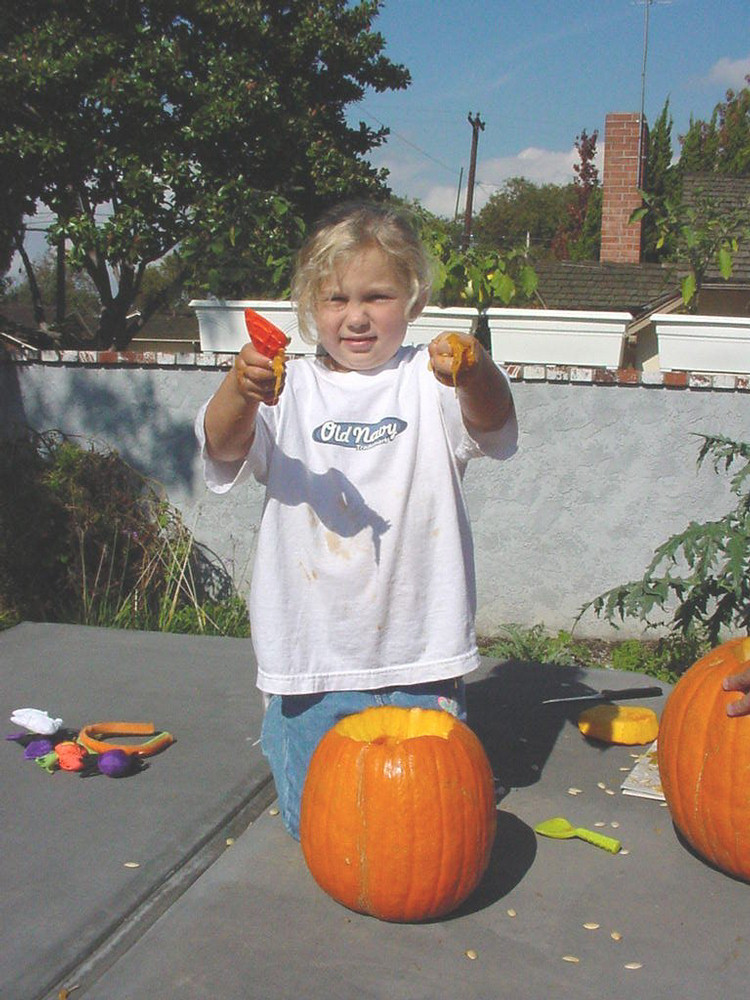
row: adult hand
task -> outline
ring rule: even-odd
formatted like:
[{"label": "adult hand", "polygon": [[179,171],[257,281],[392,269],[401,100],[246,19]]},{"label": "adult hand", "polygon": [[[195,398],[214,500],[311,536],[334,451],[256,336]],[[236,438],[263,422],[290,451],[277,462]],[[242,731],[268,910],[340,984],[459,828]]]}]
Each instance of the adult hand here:
[{"label": "adult hand", "polygon": [[724,690],[730,692],[734,691],[743,693],[743,697],[734,700],[728,703],[726,709],[727,715],[733,717],[750,715],[750,667],[743,672],[725,677],[722,685]]}]

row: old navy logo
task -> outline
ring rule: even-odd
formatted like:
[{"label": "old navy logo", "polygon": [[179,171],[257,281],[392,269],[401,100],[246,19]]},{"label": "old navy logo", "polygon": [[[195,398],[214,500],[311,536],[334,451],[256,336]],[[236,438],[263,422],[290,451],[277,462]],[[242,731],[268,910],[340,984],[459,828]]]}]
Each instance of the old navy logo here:
[{"label": "old navy logo", "polygon": [[317,442],[362,450],[391,442],[402,432],[406,429],[407,424],[404,420],[394,417],[387,417],[376,423],[363,423],[328,420],[313,430],[312,439]]}]

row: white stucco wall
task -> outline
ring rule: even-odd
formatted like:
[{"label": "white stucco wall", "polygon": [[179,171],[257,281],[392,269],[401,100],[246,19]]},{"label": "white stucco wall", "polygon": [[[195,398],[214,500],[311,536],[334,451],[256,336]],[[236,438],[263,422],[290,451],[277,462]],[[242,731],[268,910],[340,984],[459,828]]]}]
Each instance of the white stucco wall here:
[{"label": "white stucco wall", "polygon": [[[630,383],[611,372],[599,382],[597,373],[534,367],[514,370],[514,391],[521,429],[520,451],[511,461],[499,464],[484,460],[471,464],[466,479],[466,495],[474,527],[479,602],[477,630],[488,635],[510,622],[529,626],[541,622],[551,629],[570,628],[580,605],[611,586],[641,576],[655,547],[690,521],[721,516],[733,501],[726,476],[716,476],[709,464],[697,471],[698,433],[719,434],[745,441],[750,433],[750,380],[737,378],[687,378],[694,387],[668,387],[652,374]],[[199,356],[181,365],[154,358],[128,365],[26,362],[0,365],[0,416],[5,434],[22,422],[40,430],[54,428],[112,447],[137,468],[161,482],[197,538],[222,557],[242,590],[247,588],[262,497],[261,489],[251,484],[221,499],[204,490],[191,427],[196,411],[224,376],[213,357]],[[590,615],[577,627],[580,635],[609,636],[610,627]],[[635,621],[624,628],[622,636],[641,634]]]}]

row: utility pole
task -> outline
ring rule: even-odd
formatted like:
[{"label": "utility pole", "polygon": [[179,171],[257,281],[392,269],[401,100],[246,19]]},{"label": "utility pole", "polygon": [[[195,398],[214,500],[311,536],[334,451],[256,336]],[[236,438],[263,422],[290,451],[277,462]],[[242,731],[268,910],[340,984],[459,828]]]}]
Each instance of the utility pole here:
[{"label": "utility pole", "polygon": [[464,250],[468,249],[470,243],[473,207],[473,194],[475,182],[476,163],[479,131],[483,131],[485,126],[478,113],[474,116],[469,112],[468,120],[472,127],[472,140],[469,173],[467,184],[467,195],[462,246]]}]

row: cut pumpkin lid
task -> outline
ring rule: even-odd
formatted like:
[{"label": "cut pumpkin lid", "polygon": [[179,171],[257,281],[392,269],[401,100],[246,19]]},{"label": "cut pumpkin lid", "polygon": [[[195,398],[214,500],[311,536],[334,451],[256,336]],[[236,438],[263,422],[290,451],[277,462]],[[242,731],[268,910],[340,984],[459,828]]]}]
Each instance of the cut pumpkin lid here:
[{"label": "cut pumpkin lid", "polygon": [[628,745],[639,745],[652,742],[658,735],[658,720],[654,711],[647,707],[613,704],[602,704],[587,709],[580,714],[577,721],[580,732],[586,737],[604,742]]}]

